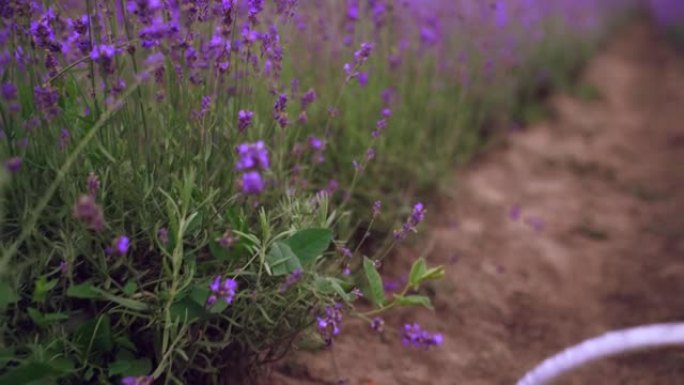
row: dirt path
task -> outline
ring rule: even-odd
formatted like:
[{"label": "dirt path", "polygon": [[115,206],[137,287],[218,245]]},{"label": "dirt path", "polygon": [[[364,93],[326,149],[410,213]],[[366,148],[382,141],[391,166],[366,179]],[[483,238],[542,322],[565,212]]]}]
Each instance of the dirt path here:
[{"label": "dirt path", "polygon": [[[446,345],[430,352],[406,350],[397,339],[378,339],[362,323],[348,322],[334,349],[337,365],[350,384],[461,384],[470,385],[511,384],[537,362],[564,347],[607,330],[646,323],[684,319],[684,59],[661,41],[652,28],[643,24],[627,30],[601,53],[587,69],[584,80],[598,88],[602,100],[588,102],[561,95],[553,99],[556,118],[512,135],[505,148],[493,150],[458,175],[454,198],[446,199],[429,215],[432,219],[428,245],[430,262],[448,265],[447,279],[435,285],[436,314],[428,311],[402,312],[386,320],[395,327],[416,319],[428,329],[443,331]],[[684,349],[627,356],[597,364],[564,378],[560,384],[684,384]],[[336,379],[328,352],[315,355],[301,353],[293,360],[307,365],[287,363],[271,378],[270,384],[334,384]],[[424,250],[401,250],[406,262]],[[407,271],[407,264],[398,261],[388,268],[393,271]],[[520,219],[511,218],[511,208],[520,207]],[[300,374],[287,376],[285,368],[299,368]]]}]

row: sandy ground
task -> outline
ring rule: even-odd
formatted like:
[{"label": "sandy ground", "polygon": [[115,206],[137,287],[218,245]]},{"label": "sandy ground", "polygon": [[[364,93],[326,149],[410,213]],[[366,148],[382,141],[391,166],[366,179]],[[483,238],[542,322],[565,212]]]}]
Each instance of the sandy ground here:
[{"label": "sandy ground", "polygon": [[[351,385],[420,384],[511,384],[542,359],[562,348],[611,329],[684,318],[684,60],[647,25],[637,25],[620,34],[586,69],[583,80],[597,88],[602,98],[588,102],[560,94],[551,100],[556,117],[512,135],[506,145],[485,154],[467,169],[458,172],[452,198],[444,198],[429,215],[428,241],[421,248],[401,250],[395,261],[385,266],[385,275],[407,271],[409,261],[428,250],[430,263],[447,265],[446,279],[434,285],[435,312],[419,310],[399,311],[386,320],[393,328],[416,319],[429,329],[444,332],[445,346],[428,352],[403,348],[397,338],[378,338],[361,322],[347,322],[333,350],[338,371],[334,370],[330,352],[294,354],[277,367],[267,384],[334,384],[341,376]],[[563,378],[558,384],[684,384],[684,349],[671,349],[626,356],[592,365]],[[519,206],[520,219],[511,218],[510,210]]]}]

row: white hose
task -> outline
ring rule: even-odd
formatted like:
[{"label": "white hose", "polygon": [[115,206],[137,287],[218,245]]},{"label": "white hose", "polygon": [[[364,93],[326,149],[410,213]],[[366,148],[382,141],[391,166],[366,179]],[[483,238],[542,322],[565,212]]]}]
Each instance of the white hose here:
[{"label": "white hose", "polygon": [[684,345],[684,323],[673,323],[669,324],[659,324],[637,327],[609,332],[566,349],[544,361],[518,381],[516,385],[543,385],[557,377],[575,368],[595,360],[636,350],[676,345]]}]

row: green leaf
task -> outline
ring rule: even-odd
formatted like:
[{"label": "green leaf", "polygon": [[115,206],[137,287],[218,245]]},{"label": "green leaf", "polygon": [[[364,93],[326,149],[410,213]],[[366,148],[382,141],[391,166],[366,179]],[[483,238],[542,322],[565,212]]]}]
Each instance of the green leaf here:
[{"label": "green leaf", "polygon": [[125,375],[138,377],[139,376],[148,375],[152,370],[152,366],[150,360],[146,358],[143,358],[132,361],[128,372],[124,373]]},{"label": "green leaf", "polygon": [[75,298],[88,299],[96,299],[101,297],[97,289],[89,282],[85,282],[77,285],[70,286],[67,290],[67,296]]},{"label": "green leaf", "polygon": [[0,376],[0,384],[5,385],[26,385],[36,381],[44,380],[59,375],[60,372],[48,364],[40,362],[36,362],[30,361],[31,362],[26,362],[17,367],[10,370]]},{"label": "green leaf", "polygon": [[73,371],[75,367],[75,363],[72,359],[62,356],[52,359],[49,363],[49,365],[56,370],[61,371],[59,372],[65,373]]},{"label": "green leaf", "polygon": [[106,353],[111,351],[114,346],[111,330],[111,321],[108,315],[104,314],[96,319],[93,319],[85,323],[75,332],[73,340],[75,344],[81,347],[81,351],[91,353],[94,351],[100,353]]},{"label": "green leaf", "polygon": [[385,300],[385,296],[382,279],[380,275],[375,268],[373,261],[366,257],[364,257],[363,266],[366,277],[368,281],[368,291],[366,294],[371,300],[374,304],[378,306],[382,306]]},{"label": "green leaf", "polygon": [[15,353],[14,348],[8,347],[4,348],[0,348],[0,367],[4,366],[6,364],[11,361],[15,360]]},{"label": "green leaf", "polygon": [[51,290],[57,285],[58,281],[57,279],[52,279],[54,280],[47,281],[46,277],[42,276],[35,281],[35,286],[32,299],[36,303],[43,303],[45,300],[49,291]]},{"label": "green leaf", "polygon": [[405,306],[423,306],[431,310],[434,310],[431,301],[429,297],[419,295],[415,295],[403,296],[395,295],[395,299],[398,305]]},{"label": "green leaf", "polygon": [[293,252],[298,258],[302,265],[306,265],[311,263],[324,252],[327,250],[332,240],[333,234],[331,230],[323,228],[313,228],[299,231],[283,242],[288,245]]},{"label": "green leaf", "polygon": [[414,262],[410,271],[409,278],[409,284],[415,288],[419,286],[422,281],[423,276],[427,270],[426,264],[424,258],[421,257]]},{"label": "green leaf", "polygon": [[184,298],[184,299],[175,303],[171,305],[170,311],[171,319],[174,320],[179,319],[188,323],[189,323],[198,319],[205,314],[205,308],[189,298]]},{"label": "green leaf", "polygon": [[125,336],[119,336],[114,339],[114,341],[117,346],[125,348],[131,351],[137,351],[137,348],[129,338]]},{"label": "green leaf", "polygon": [[45,327],[51,323],[63,321],[67,320],[70,317],[66,314],[62,313],[46,313],[44,314],[34,308],[28,308],[27,311],[29,316],[36,325],[42,328]]},{"label": "green leaf", "polygon": [[342,281],[336,278],[330,277],[318,277],[315,281],[316,287],[317,285],[317,290],[323,294],[338,294],[344,301],[348,302],[352,299],[352,295],[346,292],[342,285]]},{"label": "green leaf", "polygon": [[6,309],[8,305],[15,303],[19,300],[19,296],[17,296],[14,290],[8,282],[0,282],[0,312]]},{"label": "green leaf", "polygon": [[439,266],[437,267],[428,269],[424,274],[422,280],[422,281],[443,279],[441,278],[443,278],[445,274],[445,270],[443,266]]},{"label": "green leaf", "polygon": [[148,304],[138,301],[114,295],[109,293],[104,290],[98,288],[94,288],[100,295],[104,299],[114,302],[124,307],[137,311],[145,311],[149,308]]},{"label": "green leaf", "polygon": [[289,246],[282,242],[275,242],[267,255],[266,259],[271,269],[272,274],[275,276],[280,276],[288,274],[301,267],[300,261]]},{"label": "green leaf", "polygon": [[123,293],[127,295],[128,296],[130,296],[136,293],[138,289],[138,285],[137,284],[133,279],[129,279],[122,289]]},{"label": "green leaf", "polygon": [[110,365],[109,368],[108,372],[110,376],[119,375],[126,373],[130,369],[131,365],[131,361],[127,360],[117,360]]},{"label": "green leaf", "polygon": [[224,260],[228,259],[230,255],[229,250],[221,246],[218,242],[214,240],[210,240],[209,243],[209,249],[210,253],[213,257],[218,259],[220,260]]}]

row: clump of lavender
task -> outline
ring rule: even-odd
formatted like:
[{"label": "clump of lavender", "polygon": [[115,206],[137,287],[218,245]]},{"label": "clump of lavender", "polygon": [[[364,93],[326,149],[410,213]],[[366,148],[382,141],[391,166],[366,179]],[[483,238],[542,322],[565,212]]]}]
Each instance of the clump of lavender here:
[{"label": "clump of lavender", "polygon": [[323,313],[317,317],[317,328],[320,335],[329,347],[332,343],[332,339],[340,333],[340,324],[342,321],[342,313],[343,305],[340,303],[335,303],[337,304],[325,306]]},{"label": "clump of lavender", "polygon": [[227,304],[231,304],[234,298],[236,291],[238,287],[238,283],[234,279],[228,278],[223,279],[220,275],[215,277],[212,281],[209,286],[211,293],[207,300],[207,306],[212,306],[216,303],[218,299],[223,299]]},{"label": "clump of lavender", "polygon": [[396,240],[402,240],[406,238],[408,234],[412,232],[416,232],[416,227],[424,220],[425,210],[423,204],[419,202],[415,204],[412,213],[400,229],[394,230],[393,235]]},{"label": "clump of lavender", "polygon": [[425,330],[417,323],[412,324],[405,324],[402,334],[402,342],[404,346],[418,348],[422,348],[427,350],[431,347],[443,345],[443,338],[442,334],[436,333],[431,333]]}]

